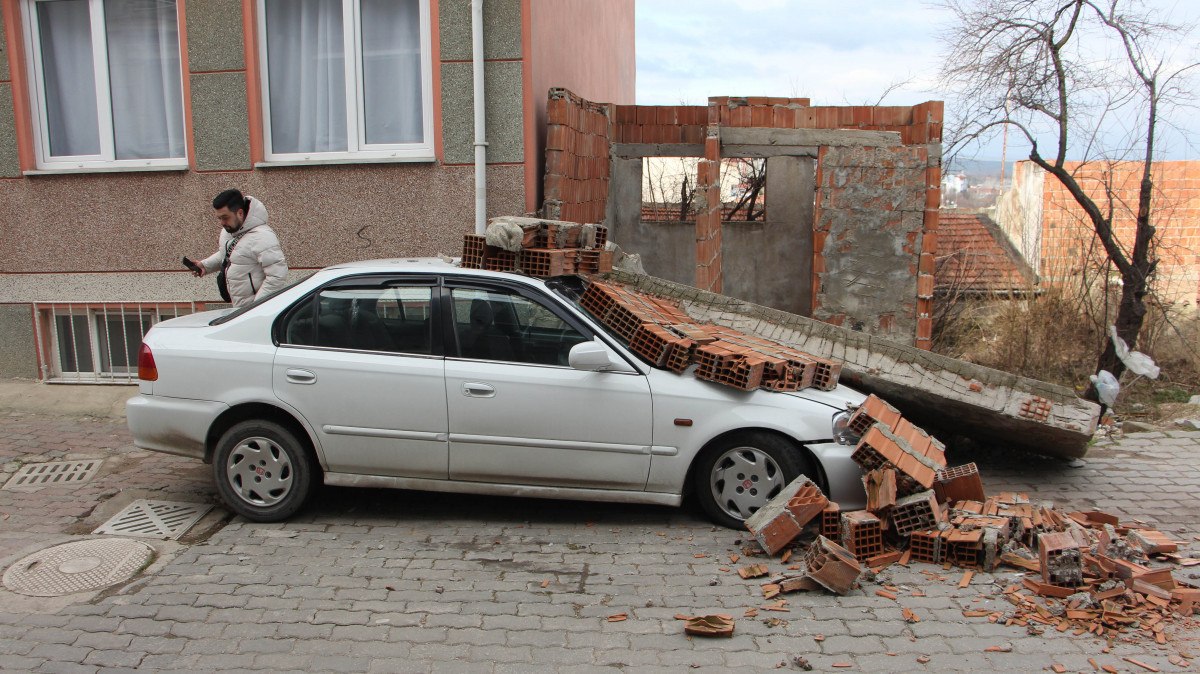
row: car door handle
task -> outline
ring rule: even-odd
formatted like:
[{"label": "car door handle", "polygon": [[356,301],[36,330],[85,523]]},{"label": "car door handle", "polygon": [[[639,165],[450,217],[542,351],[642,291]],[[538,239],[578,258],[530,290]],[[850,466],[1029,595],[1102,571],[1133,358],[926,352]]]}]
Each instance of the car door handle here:
[{"label": "car door handle", "polygon": [[463,382],[463,393],[465,396],[480,397],[495,397],[495,388],[488,384],[476,382]]},{"label": "car door handle", "polygon": [[285,374],[287,382],[298,384],[312,384],[316,382],[317,378],[315,374],[310,371],[299,369],[288,369]]}]

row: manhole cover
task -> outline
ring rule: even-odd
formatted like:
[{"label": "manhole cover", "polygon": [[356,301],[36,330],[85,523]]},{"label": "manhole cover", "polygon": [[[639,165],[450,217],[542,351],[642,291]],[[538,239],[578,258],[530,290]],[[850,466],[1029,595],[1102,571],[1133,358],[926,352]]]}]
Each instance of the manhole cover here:
[{"label": "manhole cover", "polygon": [[127,539],[94,539],[55,546],[27,556],[9,567],[3,574],[3,584],[11,591],[26,595],[44,597],[61,596],[79,592],[101,589],[129,579],[146,566],[153,558],[153,549],[144,543]]},{"label": "manhole cover", "polygon": [[92,533],[124,535],[173,540],[178,538],[212,508],[211,504],[163,501],[139,500],[132,503],[98,528]]},{"label": "manhole cover", "polygon": [[47,486],[60,485],[71,485],[88,481],[96,474],[102,463],[102,459],[65,462],[47,462],[26,464],[4,485],[3,490],[32,490]]}]

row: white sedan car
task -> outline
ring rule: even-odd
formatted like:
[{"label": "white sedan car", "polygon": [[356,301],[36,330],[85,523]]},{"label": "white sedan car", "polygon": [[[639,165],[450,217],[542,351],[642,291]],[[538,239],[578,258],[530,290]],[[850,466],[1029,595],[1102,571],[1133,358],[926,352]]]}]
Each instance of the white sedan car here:
[{"label": "white sedan car", "polygon": [[128,421],[136,446],[210,462],[218,491],[230,509],[253,521],[281,521],[302,508],[318,484],[675,505],[691,492],[714,522],[735,528],[800,474],[809,476],[846,509],[864,502],[860,469],[849,459],[857,438],[847,436],[845,420],[865,396],[842,385],[831,391],[742,391],[650,366],[576,303],[582,281],[572,276],[545,281],[509,273],[464,269],[439,259],[364,261],[327,268],[242,310],[198,313],[158,323],[145,336],[139,360],[140,393],[127,404]]}]

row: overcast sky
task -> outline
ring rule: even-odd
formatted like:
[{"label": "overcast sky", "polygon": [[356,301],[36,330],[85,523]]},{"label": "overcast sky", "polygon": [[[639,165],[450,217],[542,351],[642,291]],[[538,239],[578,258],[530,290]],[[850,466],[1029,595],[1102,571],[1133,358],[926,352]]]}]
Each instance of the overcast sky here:
[{"label": "overcast sky", "polygon": [[[636,0],[637,103],[646,105],[705,104],[709,96],[728,95],[742,96],[761,95],[811,98],[814,105],[875,105],[890,87],[904,83],[882,99],[884,105],[909,105],[933,99],[952,101],[947,92],[940,91],[937,76],[942,48],[938,36],[951,17],[921,0]],[[1200,115],[1195,110],[1176,114],[1179,123],[1188,127],[1181,135],[1165,129],[1162,147],[1169,153],[1162,158],[1200,159]],[[1200,17],[1200,0],[1147,0],[1150,5],[1169,11],[1174,18],[1194,21]],[[1000,159],[999,140],[975,153],[979,159]],[[1020,159],[1027,150],[1009,145],[1008,160]]]}]

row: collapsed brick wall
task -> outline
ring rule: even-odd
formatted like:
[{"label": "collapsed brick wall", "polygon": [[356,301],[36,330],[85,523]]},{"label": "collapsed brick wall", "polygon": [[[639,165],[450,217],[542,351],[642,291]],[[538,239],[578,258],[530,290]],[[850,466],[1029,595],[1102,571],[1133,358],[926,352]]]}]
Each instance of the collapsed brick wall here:
[{"label": "collapsed brick wall", "polygon": [[583,223],[600,223],[605,220],[610,174],[610,146],[612,105],[589,102],[564,89],[550,89],[547,110],[547,132],[543,214],[546,218]]}]

